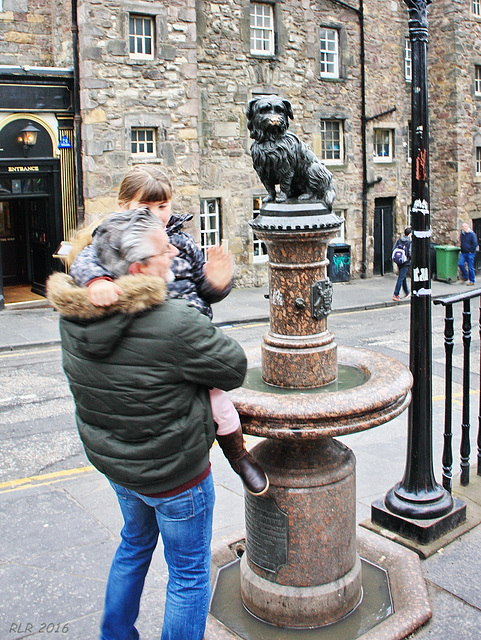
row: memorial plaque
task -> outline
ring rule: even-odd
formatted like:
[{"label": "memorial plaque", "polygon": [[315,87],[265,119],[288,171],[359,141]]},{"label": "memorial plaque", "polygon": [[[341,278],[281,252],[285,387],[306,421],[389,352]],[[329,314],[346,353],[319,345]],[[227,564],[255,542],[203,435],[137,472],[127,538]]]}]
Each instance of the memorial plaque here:
[{"label": "memorial plaque", "polygon": [[246,534],[246,550],[249,560],[262,569],[276,574],[280,567],[288,563],[288,516],[277,505],[274,499],[260,498],[246,493],[245,504]]},{"label": "memorial plaque", "polygon": [[326,278],[326,280],[315,282],[311,287],[311,315],[313,319],[320,320],[329,315],[331,311],[333,286],[330,280]]}]

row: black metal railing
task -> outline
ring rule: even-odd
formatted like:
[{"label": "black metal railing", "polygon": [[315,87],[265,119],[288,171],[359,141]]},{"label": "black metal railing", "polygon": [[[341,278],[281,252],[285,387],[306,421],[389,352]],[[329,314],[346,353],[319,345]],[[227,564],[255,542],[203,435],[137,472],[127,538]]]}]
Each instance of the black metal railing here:
[{"label": "black metal railing", "polygon": [[[443,305],[445,310],[444,325],[445,371],[445,386],[444,437],[442,463],[443,473],[442,485],[447,491],[452,492],[452,474],[453,462],[452,441],[453,375],[453,353],[455,342],[454,307],[458,302],[463,304],[462,320],[463,365],[462,378],[462,414],[460,456],[460,482],[463,487],[469,485],[471,448],[470,441],[470,389],[471,367],[471,339],[472,323],[471,300],[479,297],[479,331],[481,339],[481,289],[477,289],[463,294],[439,298],[433,301],[435,305]],[[481,476],[481,389],[479,395],[477,449],[477,474]],[[481,340],[480,341],[480,375],[481,373]]]}]

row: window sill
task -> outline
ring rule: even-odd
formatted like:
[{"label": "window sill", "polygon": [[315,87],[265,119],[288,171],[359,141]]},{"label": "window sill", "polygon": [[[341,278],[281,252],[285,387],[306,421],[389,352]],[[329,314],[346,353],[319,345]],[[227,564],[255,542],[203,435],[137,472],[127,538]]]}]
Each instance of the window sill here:
[{"label": "window sill", "polygon": [[346,171],[348,168],[348,164],[344,162],[340,163],[332,164],[330,164],[325,161],[321,160],[326,167],[327,168],[332,171]]},{"label": "window sill", "polygon": [[131,64],[140,64],[151,63],[155,62],[154,56],[150,57],[134,57],[130,55],[128,57],[128,62]]},{"label": "window sill", "polygon": [[249,52],[248,57],[248,59],[259,61],[261,60],[266,61],[275,61],[276,59],[276,55],[274,54],[265,54]]},{"label": "window sill", "polygon": [[320,75],[319,78],[320,81],[332,82],[336,83],[345,82],[345,78],[341,77],[336,77],[324,76]]}]

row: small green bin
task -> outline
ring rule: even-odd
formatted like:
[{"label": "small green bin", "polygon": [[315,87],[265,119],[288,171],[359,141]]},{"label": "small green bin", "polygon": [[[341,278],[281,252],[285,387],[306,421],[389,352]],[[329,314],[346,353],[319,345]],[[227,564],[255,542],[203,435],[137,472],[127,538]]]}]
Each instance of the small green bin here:
[{"label": "small green bin", "polygon": [[443,246],[439,245],[435,247],[436,253],[436,276],[437,280],[442,280],[450,283],[457,280],[459,248],[454,246]]}]

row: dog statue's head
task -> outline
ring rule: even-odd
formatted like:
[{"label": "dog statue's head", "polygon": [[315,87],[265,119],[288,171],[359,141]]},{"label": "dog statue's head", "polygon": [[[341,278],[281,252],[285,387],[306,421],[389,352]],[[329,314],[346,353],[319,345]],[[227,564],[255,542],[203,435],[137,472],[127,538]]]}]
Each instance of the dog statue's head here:
[{"label": "dog statue's head", "polygon": [[289,118],[293,120],[293,113],[292,106],[289,100],[280,98],[274,94],[253,99],[249,101],[246,111],[250,133],[250,137],[259,142],[266,140],[275,140],[282,136],[289,127]]}]

